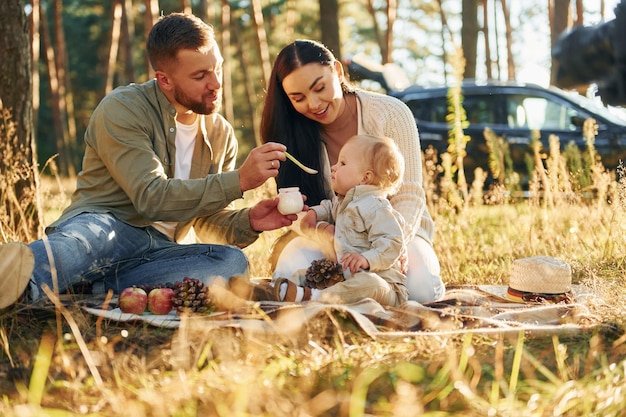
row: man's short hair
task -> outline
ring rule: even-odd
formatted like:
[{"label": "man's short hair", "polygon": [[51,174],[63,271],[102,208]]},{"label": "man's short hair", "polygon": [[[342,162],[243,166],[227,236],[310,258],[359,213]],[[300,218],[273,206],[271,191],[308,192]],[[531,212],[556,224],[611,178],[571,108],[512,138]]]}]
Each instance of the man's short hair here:
[{"label": "man's short hair", "polygon": [[215,40],[214,29],[199,18],[193,15],[178,13],[173,13],[161,17],[152,28],[148,36],[146,43],[146,49],[151,65],[154,70],[161,70],[165,67],[175,62],[179,51],[186,49],[199,51],[211,47]]}]

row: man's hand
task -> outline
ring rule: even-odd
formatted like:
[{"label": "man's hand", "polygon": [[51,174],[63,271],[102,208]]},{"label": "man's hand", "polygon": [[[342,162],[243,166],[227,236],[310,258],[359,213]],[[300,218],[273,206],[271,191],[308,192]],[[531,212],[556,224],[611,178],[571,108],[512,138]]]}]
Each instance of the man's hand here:
[{"label": "man's hand", "polygon": [[343,270],[349,269],[352,274],[357,272],[361,269],[365,270],[369,269],[369,263],[367,259],[363,255],[356,253],[345,253],[340,260],[343,266]]},{"label": "man's hand", "polygon": [[[250,216],[250,224],[253,230],[259,232],[273,230],[283,227],[290,226],[298,218],[297,214],[282,215],[277,208],[279,200],[276,196],[276,198],[263,200],[259,202],[251,208],[249,216]],[[303,210],[308,210],[308,207],[305,205]]]},{"label": "man's hand", "polygon": [[281,144],[273,142],[269,142],[253,149],[238,170],[241,191],[244,192],[260,186],[269,178],[277,176],[280,165],[280,161],[285,161],[286,158],[284,154],[286,147]]}]

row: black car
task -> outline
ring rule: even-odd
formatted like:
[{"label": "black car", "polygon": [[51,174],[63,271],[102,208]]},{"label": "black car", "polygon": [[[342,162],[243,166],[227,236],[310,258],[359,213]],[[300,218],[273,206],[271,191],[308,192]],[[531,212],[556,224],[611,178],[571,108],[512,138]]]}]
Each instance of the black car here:
[{"label": "black car", "polygon": [[[545,88],[531,84],[494,81],[485,83],[465,82],[462,86],[463,105],[470,125],[463,131],[471,137],[466,148],[465,170],[470,176],[476,166],[488,170],[488,152],[484,136],[485,129],[489,128],[508,143],[516,169],[522,172],[525,166],[525,155],[531,152],[530,145],[532,131],[540,131],[543,148],[549,150],[549,135],[558,135],[562,148],[572,140],[582,149],[586,149],[582,128],[585,120],[591,118],[596,120],[598,127],[595,145],[604,165],[610,169],[615,169],[621,161],[626,161],[626,120],[619,117],[601,104],[578,94],[566,92],[555,87]],[[363,71],[361,66],[351,61],[347,61],[350,74],[378,81],[388,94],[396,97],[406,103],[415,116],[423,149],[431,145],[440,152],[445,152],[448,146],[448,125],[446,119],[448,112],[448,87],[430,87],[412,86],[398,90],[388,88],[388,82],[380,71]]]}]

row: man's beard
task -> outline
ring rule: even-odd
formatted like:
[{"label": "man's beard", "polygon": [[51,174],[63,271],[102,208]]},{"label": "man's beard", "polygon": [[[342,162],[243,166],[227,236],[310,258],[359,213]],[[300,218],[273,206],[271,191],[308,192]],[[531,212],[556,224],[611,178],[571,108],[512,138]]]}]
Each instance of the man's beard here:
[{"label": "man's beard", "polygon": [[174,99],[181,105],[197,114],[207,115],[215,113],[219,111],[221,102],[219,93],[215,93],[218,95],[218,100],[209,102],[201,101],[194,101],[188,96],[179,89],[174,89]]}]

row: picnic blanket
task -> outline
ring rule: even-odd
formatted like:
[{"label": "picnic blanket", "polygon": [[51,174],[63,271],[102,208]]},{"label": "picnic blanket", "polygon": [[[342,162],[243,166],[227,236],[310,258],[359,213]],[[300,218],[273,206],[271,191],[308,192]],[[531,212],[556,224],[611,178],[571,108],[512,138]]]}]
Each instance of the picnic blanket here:
[{"label": "picnic blanket", "polygon": [[158,327],[178,328],[185,319],[209,328],[235,328],[258,335],[278,335],[291,336],[300,334],[315,322],[328,321],[336,325],[340,322],[358,329],[373,338],[402,338],[420,335],[457,335],[469,333],[491,334],[524,332],[528,336],[539,336],[558,333],[574,333],[600,324],[600,319],[589,306],[598,304],[597,295],[582,286],[573,286],[575,302],[570,304],[520,303],[505,298],[506,286],[458,286],[448,288],[444,297],[436,302],[421,304],[411,300],[400,307],[384,307],[372,299],[366,299],[354,304],[325,304],[312,301],[301,303],[273,302],[245,302],[236,308],[205,315],[179,316],[174,312],[164,315],[143,314],[139,315],[122,313],[113,300],[106,309],[95,307],[83,307],[87,312],[107,319],[119,321],[142,321]]}]

